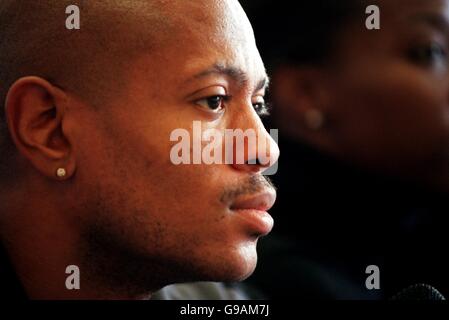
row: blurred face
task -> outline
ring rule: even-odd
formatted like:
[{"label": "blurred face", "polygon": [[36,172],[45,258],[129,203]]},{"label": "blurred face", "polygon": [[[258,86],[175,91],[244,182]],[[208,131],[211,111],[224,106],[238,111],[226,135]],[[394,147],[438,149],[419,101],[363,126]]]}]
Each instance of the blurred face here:
[{"label": "blurred face", "polygon": [[449,44],[449,0],[396,0],[394,1],[380,1],[381,21],[381,30],[369,31],[363,28],[365,17],[361,17],[344,34],[337,53],[339,62],[329,75],[329,104],[325,111],[329,117],[329,125],[339,147],[342,156],[377,169],[404,176],[425,179],[434,183],[448,187],[449,175],[449,60],[448,56]]},{"label": "blurred face", "polygon": [[[171,149],[177,142],[170,141],[170,134],[177,129],[185,129],[193,136],[193,121],[201,121],[202,129],[253,129],[260,138],[269,139],[266,153],[277,159],[279,150],[264,128],[257,112],[262,106],[267,81],[264,67],[255,45],[251,26],[237,1],[182,1],[169,6],[178,29],[168,41],[152,52],[143,53],[129,65],[129,71],[122,75],[126,80],[125,94],[97,109],[81,103],[70,111],[71,116],[79,120],[79,128],[72,128],[77,136],[75,149],[78,153],[76,180],[79,204],[82,208],[81,225],[84,241],[82,245],[94,264],[129,281],[139,281],[164,285],[170,282],[198,280],[239,280],[248,276],[256,267],[256,240],[271,231],[273,220],[265,211],[274,203],[275,192],[260,172],[266,168],[259,165],[214,164],[174,165],[170,158]],[[255,156],[257,150],[247,147],[246,151],[247,159]],[[190,152],[195,153],[191,144]]]}]

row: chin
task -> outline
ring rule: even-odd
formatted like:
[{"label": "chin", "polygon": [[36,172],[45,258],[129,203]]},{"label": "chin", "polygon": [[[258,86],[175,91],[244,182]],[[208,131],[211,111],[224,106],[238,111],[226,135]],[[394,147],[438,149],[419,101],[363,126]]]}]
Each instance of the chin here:
[{"label": "chin", "polygon": [[243,248],[235,249],[230,252],[223,252],[222,256],[218,257],[210,262],[209,270],[211,271],[212,281],[235,282],[243,281],[250,276],[255,270],[257,263],[257,253],[254,245],[252,246],[246,246]]}]

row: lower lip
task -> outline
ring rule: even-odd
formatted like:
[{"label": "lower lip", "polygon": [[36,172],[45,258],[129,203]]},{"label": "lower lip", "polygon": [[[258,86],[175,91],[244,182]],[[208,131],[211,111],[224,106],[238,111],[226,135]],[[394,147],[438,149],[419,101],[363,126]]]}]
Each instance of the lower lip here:
[{"label": "lower lip", "polygon": [[268,234],[272,230],[274,223],[273,219],[269,213],[265,211],[263,211],[252,209],[234,209],[233,212],[240,217],[246,221],[251,229],[251,232],[259,236],[264,236]]}]

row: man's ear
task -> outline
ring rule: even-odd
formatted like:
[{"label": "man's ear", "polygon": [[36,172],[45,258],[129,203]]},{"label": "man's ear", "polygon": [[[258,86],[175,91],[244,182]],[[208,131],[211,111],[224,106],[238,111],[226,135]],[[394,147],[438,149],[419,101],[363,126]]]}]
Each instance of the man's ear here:
[{"label": "man's ear", "polygon": [[273,75],[273,87],[271,91],[273,101],[275,105],[274,114],[292,135],[317,147],[332,152],[338,148],[338,138],[333,127],[333,118],[332,97],[333,93],[332,82],[327,72],[317,67],[299,67],[285,66],[279,68]]},{"label": "man's ear", "polygon": [[275,72],[273,82],[276,84],[272,91],[274,101],[282,108],[287,108],[298,115],[303,115],[312,110],[318,110],[324,113],[328,110],[328,94],[323,72],[318,69],[309,67],[302,67],[282,66]]},{"label": "man's ear", "polygon": [[[15,82],[11,87],[6,98],[6,117],[11,136],[20,154],[26,158],[42,174],[53,179],[68,179],[75,173],[75,162],[70,141],[64,132],[64,118],[68,100],[65,93],[45,80],[38,77],[24,77]],[[58,177],[57,173],[60,168],[65,169],[65,175]]]}]

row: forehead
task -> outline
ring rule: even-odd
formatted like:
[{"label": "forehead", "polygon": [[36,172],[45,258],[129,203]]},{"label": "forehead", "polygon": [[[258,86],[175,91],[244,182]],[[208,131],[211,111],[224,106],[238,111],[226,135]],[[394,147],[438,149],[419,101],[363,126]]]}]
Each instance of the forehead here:
[{"label": "forehead", "polygon": [[[380,3],[381,9],[381,13],[388,19],[395,21],[401,21],[401,18],[413,16],[428,13],[438,13],[445,16],[449,18],[449,0],[394,0],[396,1],[381,0]],[[386,12],[382,12],[383,9]]]},{"label": "forehead", "polygon": [[[253,31],[250,23],[239,3],[235,0],[220,1],[212,0],[177,1],[170,13],[171,20],[176,27],[166,45],[147,55],[145,64],[150,68],[163,66],[162,72],[171,74],[173,81],[177,82],[218,65],[223,66],[246,73],[247,77],[251,80],[257,81],[266,76],[264,65],[257,49]],[[161,63],[154,63],[158,60],[162,60]]]},{"label": "forehead", "polygon": [[446,35],[449,30],[449,0],[395,0],[395,1],[381,0],[381,29],[376,36],[371,34],[370,38],[373,42],[378,41],[377,46],[383,41],[385,47],[396,48],[401,47],[401,43],[404,44],[413,40],[422,35],[430,30],[441,32]]},{"label": "forehead", "polygon": [[415,34],[417,29],[424,27],[431,28],[446,29],[449,24],[449,0],[379,0],[374,2],[380,8],[380,23],[381,29],[373,31],[369,30],[365,27],[365,23],[366,16],[365,12],[360,12],[354,21],[344,31],[340,40],[338,53],[341,60],[355,60],[359,61],[361,57],[368,57],[378,59],[380,53],[388,54],[400,47],[404,41],[409,40],[411,36]]}]

